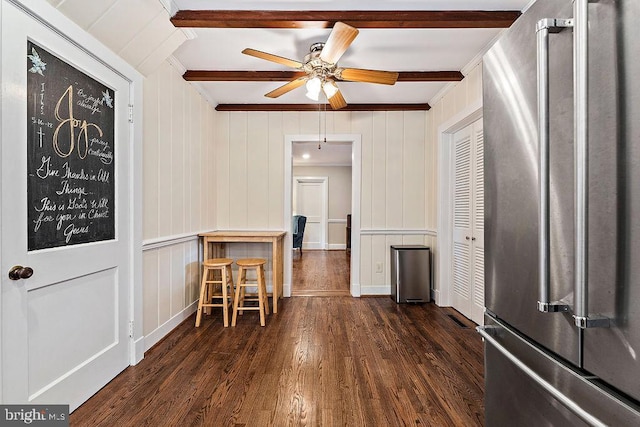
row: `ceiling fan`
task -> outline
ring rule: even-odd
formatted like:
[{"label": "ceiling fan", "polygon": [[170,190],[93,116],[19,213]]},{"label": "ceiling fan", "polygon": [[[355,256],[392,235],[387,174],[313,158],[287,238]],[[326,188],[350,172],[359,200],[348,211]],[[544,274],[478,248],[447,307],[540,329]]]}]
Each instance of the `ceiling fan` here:
[{"label": "ceiling fan", "polygon": [[243,50],[242,53],[304,71],[306,75],[293,80],[264,95],[270,98],[276,98],[294,89],[306,84],[307,96],[315,101],[319,101],[320,91],[324,92],[332,108],[336,110],[345,107],[347,104],[342,94],[337,86],[335,81],[365,82],[392,85],[398,80],[398,73],[394,72],[353,68],[340,68],[336,64],[358,34],[358,29],[341,22],[336,22],[326,42],[313,43],[310,48],[310,53],[305,56],[304,62],[297,61],[249,48]]}]

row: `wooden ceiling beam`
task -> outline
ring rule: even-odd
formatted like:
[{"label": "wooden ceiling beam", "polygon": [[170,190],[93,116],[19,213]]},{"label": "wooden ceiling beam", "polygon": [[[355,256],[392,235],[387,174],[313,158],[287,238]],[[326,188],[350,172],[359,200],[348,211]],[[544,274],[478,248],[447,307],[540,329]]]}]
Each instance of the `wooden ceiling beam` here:
[{"label": "wooden ceiling beam", "polygon": [[520,11],[488,11],[466,10],[421,11],[297,11],[253,10],[180,10],[170,19],[175,27],[212,28],[332,28],[335,23],[340,21],[360,29],[367,28],[507,28],[521,15]]},{"label": "wooden ceiling beam", "polygon": [[307,75],[302,71],[240,71],[196,70],[188,70],[183,74],[183,78],[187,81],[289,81]]},{"label": "wooden ceiling beam", "polygon": [[[214,108],[218,111],[258,111],[262,112],[277,111],[312,111],[317,112],[319,109],[319,104],[219,104]],[[328,112],[363,111],[415,111],[422,110],[426,111],[430,109],[430,105],[426,103],[416,104],[350,104],[339,110],[332,110],[330,107],[325,110]]]},{"label": "wooden ceiling beam", "polygon": [[[187,81],[215,81],[219,82],[232,81],[288,81],[305,76],[305,72],[299,71],[265,71],[199,70],[188,70],[183,74],[183,78]],[[458,71],[404,71],[399,73],[398,82],[436,82],[461,81],[464,77],[462,73]]]}]

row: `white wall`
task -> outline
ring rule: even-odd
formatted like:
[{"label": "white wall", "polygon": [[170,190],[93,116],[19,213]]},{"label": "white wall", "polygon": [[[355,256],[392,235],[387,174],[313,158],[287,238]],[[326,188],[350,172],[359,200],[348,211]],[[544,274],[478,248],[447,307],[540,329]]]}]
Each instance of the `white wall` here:
[{"label": "white wall", "polygon": [[181,76],[172,66],[165,62],[144,81],[144,97],[143,200],[144,323],[145,345],[147,349],[194,311],[199,289],[198,277],[199,273],[197,232],[215,229],[215,184],[213,130],[214,113],[212,108]]},{"label": "white wall", "polygon": [[148,75],[155,72],[165,59],[175,51],[187,38],[184,32],[171,24],[169,13],[164,8],[159,0],[102,0],[98,1],[76,0],[46,0],[51,4],[104,44],[143,74]]},{"label": "white wall", "polygon": [[346,246],[346,215],[351,213],[351,188],[352,170],[351,166],[294,166],[292,170],[294,177],[298,176],[303,177],[328,177],[328,241],[329,249],[344,249]]},{"label": "white wall", "polygon": [[[361,295],[374,294],[388,294],[390,290],[390,259],[389,246],[396,244],[422,244],[432,247],[435,240],[435,223],[426,210],[429,183],[427,177],[430,173],[426,140],[427,127],[426,114],[421,112],[391,112],[387,113],[373,113],[363,124],[362,202],[361,217]],[[371,143],[365,144],[365,139]]]},{"label": "white wall", "polygon": [[[327,134],[362,134],[361,257],[361,290],[363,294],[389,294],[389,245],[399,243],[432,244],[436,218],[425,215],[427,178],[425,142],[427,130],[426,113],[421,111],[404,112],[328,112],[327,117]],[[284,208],[284,135],[317,133],[317,112],[216,112],[216,145],[217,225],[219,229],[289,229],[283,224]],[[240,250],[247,254],[255,249],[245,247]],[[376,270],[378,263],[383,267],[381,273]],[[432,220],[431,229],[427,230],[428,220]],[[263,255],[266,251],[256,248]]]}]

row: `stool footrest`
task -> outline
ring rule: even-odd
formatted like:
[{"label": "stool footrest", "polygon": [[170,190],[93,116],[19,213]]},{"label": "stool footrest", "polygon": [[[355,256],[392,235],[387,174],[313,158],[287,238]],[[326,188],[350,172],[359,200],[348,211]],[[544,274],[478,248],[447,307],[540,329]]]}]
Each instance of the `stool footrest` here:
[{"label": "stool footrest", "polygon": [[230,301],[225,304],[226,303],[205,303],[199,305],[202,307],[220,307],[229,306],[233,303]]}]

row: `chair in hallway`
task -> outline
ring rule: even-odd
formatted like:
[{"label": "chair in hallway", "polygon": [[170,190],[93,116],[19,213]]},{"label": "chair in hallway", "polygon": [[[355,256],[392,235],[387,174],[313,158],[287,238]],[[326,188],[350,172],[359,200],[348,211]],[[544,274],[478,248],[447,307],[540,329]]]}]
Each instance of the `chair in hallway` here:
[{"label": "chair in hallway", "polygon": [[307,218],[306,216],[298,215],[293,215],[293,228],[292,232],[293,236],[293,249],[298,248],[300,251],[301,256],[302,254],[302,245],[303,239]]}]

